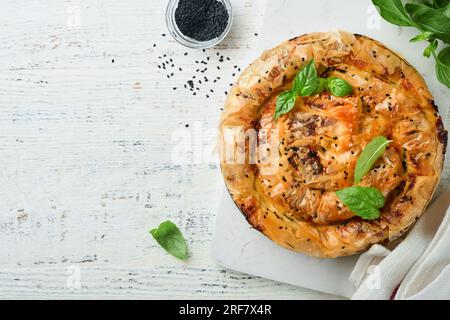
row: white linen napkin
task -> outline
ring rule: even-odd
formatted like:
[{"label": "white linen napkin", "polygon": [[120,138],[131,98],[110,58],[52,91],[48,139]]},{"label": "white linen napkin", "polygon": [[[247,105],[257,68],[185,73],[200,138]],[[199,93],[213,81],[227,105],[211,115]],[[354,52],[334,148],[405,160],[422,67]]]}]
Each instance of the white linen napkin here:
[{"label": "white linen napkin", "polygon": [[398,299],[450,299],[450,192],[445,192],[429,207],[427,211],[415,225],[406,237],[395,249],[391,251],[380,245],[374,245],[365,253],[360,256],[349,278],[357,289],[351,299],[360,300],[387,299],[393,298]]}]

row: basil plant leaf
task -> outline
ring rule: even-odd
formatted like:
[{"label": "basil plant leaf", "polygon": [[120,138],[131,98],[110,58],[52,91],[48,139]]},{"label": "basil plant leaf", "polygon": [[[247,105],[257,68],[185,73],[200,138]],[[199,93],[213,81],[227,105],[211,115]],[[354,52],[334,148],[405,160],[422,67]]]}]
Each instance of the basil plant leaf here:
[{"label": "basil plant leaf", "polygon": [[153,237],[167,252],[175,257],[183,260],[187,258],[187,246],[182,234],[178,228],[175,224],[168,220],[160,224],[157,228],[150,230],[150,233]]},{"label": "basil plant leaf", "polygon": [[447,6],[449,3],[450,5],[450,0],[433,0],[433,7],[437,9],[443,8]]},{"label": "basil plant leaf", "polygon": [[363,177],[370,171],[377,160],[382,156],[385,151],[387,146],[391,141],[382,136],[378,136],[369,142],[365,147],[358,158],[356,166],[354,172],[354,182],[359,183]]},{"label": "basil plant leaf", "polygon": [[286,91],[282,93],[277,97],[275,115],[275,119],[276,119],[280,118],[278,117],[289,112],[294,108],[297,96],[297,93],[292,91]]},{"label": "basil plant leaf", "polygon": [[435,56],[436,60],[436,73],[438,80],[449,88],[450,88],[450,47],[447,47],[442,50],[441,50],[437,56]]},{"label": "basil plant leaf", "polygon": [[[421,3],[429,7],[433,8],[434,6],[434,4],[430,2],[429,1],[429,0],[413,0],[413,1]],[[431,0],[432,1],[434,0]]]},{"label": "basil plant leaf", "polygon": [[346,81],[343,79],[335,77],[331,77],[327,79],[327,87],[331,94],[338,97],[343,97],[351,94],[353,90],[352,86]]},{"label": "basil plant leaf", "polygon": [[419,26],[426,31],[433,32],[435,37],[445,42],[446,43],[450,44],[450,18],[440,11],[422,4],[407,3],[405,8],[410,15],[411,19]]},{"label": "basil plant leaf", "polygon": [[438,47],[438,42],[439,41],[435,40],[429,44],[425,49],[423,53],[424,56],[429,58],[436,50]]},{"label": "basil plant leaf", "polygon": [[432,37],[433,37],[434,33],[429,31],[424,31],[424,32],[416,36],[411,39],[410,38],[410,42],[416,42],[428,40]]},{"label": "basil plant leaf", "polygon": [[441,12],[447,17],[450,18],[450,1],[449,3],[438,10]]},{"label": "basil plant leaf", "polygon": [[414,22],[411,20],[402,4],[401,0],[372,0],[373,4],[377,7],[380,14],[384,19],[393,24],[400,26],[415,26]]},{"label": "basil plant leaf", "polygon": [[370,187],[352,186],[354,187],[345,188],[341,190],[336,191],[336,194],[342,203],[350,209],[354,213],[364,219],[368,219],[370,220],[379,218],[380,214],[380,210],[384,205],[385,199],[382,193],[376,188]]},{"label": "basil plant leaf", "polygon": [[308,64],[304,66],[296,76],[294,80],[292,91],[296,92],[300,96],[309,96],[313,94],[316,90],[318,85],[318,79],[317,72],[314,59],[312,59]]}]

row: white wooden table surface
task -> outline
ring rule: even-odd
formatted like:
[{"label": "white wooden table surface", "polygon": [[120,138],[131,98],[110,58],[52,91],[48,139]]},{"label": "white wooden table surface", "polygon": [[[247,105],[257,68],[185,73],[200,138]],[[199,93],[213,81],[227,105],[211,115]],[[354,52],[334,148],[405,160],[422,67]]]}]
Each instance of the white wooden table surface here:
[{"label": "white wooden table surface", "polygon": [[[0,272],[0,298],[252,298],[303,299],[332,297],[311,291],[222,269],[211,258],[211,240],[222,187],[222,180],[215,155],[210,150],[227,88],[238,68],[245,66],[256,57],[255,46],[264,0],[234,0],[234,25],[226,41],[216,48],[204,52],[184,49],[167,35],[164,19],[166,0],[66,0],[18,0],[0,2]],[[180,227],[188,241],[190,256],[188,262],[181,262],[166,254],[148,234],[148,230],[166,219],[171,219]],[[180,137],[192,140],[186,152],[194,157],[181,164],[174,160],[180,147]],[[193,76],[208,76],[209,82],[195,83],[196,96],[182,86]],[[210,56],[207,66],[195,62]],[[196,71],[199,66],[209,68],[204,74]],[[166,69],[157,67],[167,60]]]}]

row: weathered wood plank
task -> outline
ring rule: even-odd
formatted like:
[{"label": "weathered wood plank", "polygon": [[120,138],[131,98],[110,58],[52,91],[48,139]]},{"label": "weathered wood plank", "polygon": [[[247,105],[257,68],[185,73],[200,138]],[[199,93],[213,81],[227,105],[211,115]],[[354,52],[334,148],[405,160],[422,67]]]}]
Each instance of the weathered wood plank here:
[{"label": "weathered wood plank", "polygon": [[[225,92],[238,73],[256,55],[253,51],[264,3],[256,0],[233,1],[235,22],[231,33],[222,45],[204,52],[185,49],[168,37],[164,22],[165,1],[147,0],[117,1],[41,1],[19,0],[0,3],[0,66],[0,178],[0,298],[321,298],[329,296],[299,288],[224,270],[211,259],[210,249],[215,217],[221,193],[222,180],[214,153],[205,151],[206,157],[199,163],[174,164],[171,155],[179,141],[173,139],[178,134],[192,136],[191,152],[196,155],[204,147],[211,146]],[[146,232],[166,218],[179,224],[189,242],[190,260],[182,263],[165,254]],[[192,75],[209,77],[209,81],[199,85],[196,96],[183,86]],[[80,267],[81,289],[67,287],[70,266]],[[210,133],[201,143],[195,143],[197,125]],[[204,74],[195,71],[207,57],[210,61]],[[157,66],[170,59],[165,70]],[[224,62],[217,61],[224,54]]]}]

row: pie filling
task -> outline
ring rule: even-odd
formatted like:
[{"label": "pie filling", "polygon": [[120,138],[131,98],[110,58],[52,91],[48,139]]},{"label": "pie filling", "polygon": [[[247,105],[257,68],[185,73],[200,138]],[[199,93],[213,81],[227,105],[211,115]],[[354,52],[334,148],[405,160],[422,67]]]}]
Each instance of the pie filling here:
[{"label": "pie filling", "polygon": [[[344,222],[356,216],[341,203],[334,192],[340,189],[352,186],[354,169],[358,158],[364,147],[376,136],[384,136],[393,141],[371,171],[362,180],[360,185],[374,187],[380,190],[388,199],[382,212],[388,212],[395,201],[402,201],[397,195],[404,191],[405,181],[413,175],[425,176],[435,174],[433,168],[435,157],[427,149],[435,137],[430,127],[429,119],[435,118],[428,109],[422,109],[413,95],[406,95],[403,90],[397,90],[395,85],[372,75],[354,71],[355,66],[341,64],[338,69],[334,69],[330,74],[343,78],[353,85],[354,91],[353,95],[345,97],[335,97],[326,92],[310,97],[297,98],[295,109],[275,121],[273,116],[275,108],[277,94],[273,94],[263,106],[259,123],[260,129],[271,129],[275,128],[279,129],[278,170],[272,175],[259,174],[268,164],[256,164],[257,187],[281,212],[289,212],[295,219],[319,225],[326,225]],[[409,84],[401,82],[403,89]]]}]

